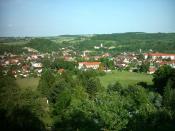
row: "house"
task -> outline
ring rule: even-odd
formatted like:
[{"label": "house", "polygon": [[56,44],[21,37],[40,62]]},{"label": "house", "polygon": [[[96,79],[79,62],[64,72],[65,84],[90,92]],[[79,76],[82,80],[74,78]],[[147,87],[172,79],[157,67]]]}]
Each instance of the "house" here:
[{"label": "house", "polygon": [[42,63],[33,63],[32,61],[31,65],[32,63],[32,67],[37,68],[42,68],[42,66],[43,68]]},{"label": "house", "polygon": [[4,63],[4,65],[9,65],[10,63],[9,59],[8,61],[7,59]]},{"label": "house", "polygon": [[85,60],[89,60],[91,58],[87,56],[85,56],[81,57]]},{"label": "house", "polygon": [[38,51],[32,48],[28,47],[24,47],[23,49],[25,49],[29,52],[32,52],[37,53]]},{"label": "house", "polygon": [[57,72],[61,75],[64,71],[64,69],[62,68],[58,69]]},{"label": "house", "polygon": [[98,46],[94,46],[94,49],[100,49],[100,47]]},{"label": "house", "polygon": [[20,61],[18,59],[10,59],[10,64],[16,64]]},{"label": "house", "polygon": [[175,60],[175,54],[171,54],[161,53],[146,53],[145,55],[144,53],[144,58],[147,59],[149,58],[147,57],[150,57],[155,60],[156,58],[160,58],[165,59]]},{"label": "house", "polygon": [[89,69],[98,69],[101,63],[102,62],[79,62],[78,65],[78,69],[86,69],[84,70]]},{"label": "house", "polygon": [[108,49],[110,50],[115,48],[115,46],[110,46]]},{"label": "house", "polygon": [[23,65],[22,68],[23,72],[29,72],[30,68],[30,66],[26,64],[27,65]]},{"label": "house", "polygon": [[39,58],[38,57],[36,54],[32,54],[31,57],[31,59],[35,60]]},{"label": "house", "polygon": [[95,61],[96,60],[98,60],[103,57],[100,56],[94,56]]},{"label": "house", "polygon": [[111,55],[108,53],[106,53],[101,56],[103,57],[109,57]]},{"label": "house", "polygon": [[170,67],[175,68],[175,60],[173,61],[163,61],[159,63],[160,66],[167,65],[172,66]]},{"label": "house", "polygon": [[64,56],[64,60],[67,61],[74,61],[76,59],[71,56]]},{"label": "house", "polygon": [[156,70],[157,69],[153,66],[150,66],[147,73],[149,74],[153,74]]}]

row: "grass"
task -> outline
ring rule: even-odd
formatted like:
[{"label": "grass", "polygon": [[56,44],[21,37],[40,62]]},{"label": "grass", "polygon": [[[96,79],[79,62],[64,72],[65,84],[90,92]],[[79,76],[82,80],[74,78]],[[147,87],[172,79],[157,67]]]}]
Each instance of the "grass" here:
[{"label": "grass", "polygon": [[24,88],[31,88],[32,90],[36,90],[39,82],[39,78],[36,78],[32,77],[30,78],[18,78],[16,81],[17,85],[21,88],[23,89]]},{"label": "grass", "polygon": [[[123,71],[113,71],[106,74],[107,75],[101,76],[99,78],[100,80],[102,85],[106,87],[110,84],[112,84],[116,82],[116,81],[120,82],[123,86],[133,85],[139,82],[147,82],[148,84],[152,84],[152,75],[145,74],[143,73],[139,73]],[[17,85],[21,88],[31,88],[32,90],[36,90],[39,82],[39,78],[35,78],[31,77],[32,78],[18,78],[16,81]]]},{"label": "grass", "polygon": [[9,42],[5,42],[2,44],[11,45],[23,45],[29,42],[30,41],[24,40],[21,41],[21,40],[18,41],[16,41],[12,42],[14,41]]},{"label": "grass", "polygon": [[139,82],[147,82],[147,84],[152,84],[152,75],[150,75],[142,73],[129,72],[125,71],[113,71],[111,72],[110,72],[103,76],[99,77],[100,80],[103,86],[107,87],[110,84],[112,84],[116,82],[117,81],[123,85],[124,86],[133,85]]}]

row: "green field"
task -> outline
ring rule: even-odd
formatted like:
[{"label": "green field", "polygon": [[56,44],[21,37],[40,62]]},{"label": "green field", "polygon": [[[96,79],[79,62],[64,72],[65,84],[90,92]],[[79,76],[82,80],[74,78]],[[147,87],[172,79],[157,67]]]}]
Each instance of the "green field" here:
[{"label": "green field", "polygon": [[3,44],[8,45],[23,45],[28,43],[30,41],[28,40],[21,40],[17,41],[13,41],[7,42],[3,42]]},{"label": "green field", "polygon": [[[123,71],[113,71],[111,72],[110,72],[103,76],[100,76],[99,78],[103,86],[107,87],[107,85],[115,83],[117,81],[121,83],[121,84],[125,86],[130,85],[136,84],[136,83],[140,82],[144,81],[142,82],[147,82],[148,84],[152,84],[152,75],[150,75],[142,73],[138,73]],[[16,81],[17,85],[21,88],[31,88],[32,90],[36,90],[37,87],[39,82],[39,78],[18,78]]]},{"label": "green field", "polygon": [[18,78],[16,81],[17,85],[21,88],[31,88],[32,90],[36,90],[37,87],[39,82],[39,78],[35,78],[31,77],[32,78]]},{"label": "green field", "polygon": [[147,82],[148,84],[152,84],[152,75],[145,74],[141,73],[130,72],[124,71],[113,71],[111,72],[110,72],[103,76],[99,77],[100,80],[103,86],[107,87],[107,85],[115,83],[117,81],[121,83],[121,84],[125,86],[130,85],[136,84],[136,83],[140,82],[144,81],[142,82]]}]

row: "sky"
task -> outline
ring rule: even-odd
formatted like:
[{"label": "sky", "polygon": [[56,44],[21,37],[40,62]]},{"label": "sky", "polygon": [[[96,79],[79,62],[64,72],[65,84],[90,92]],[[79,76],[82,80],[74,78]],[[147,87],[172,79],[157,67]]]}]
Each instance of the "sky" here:
[{"label": "sky", "polygon": [[0,0],[0,36],[53,36],[67,34],[105,34],[112,33],[135,32],[146,32],[150,33],[159,32],[175,32],[175,0]]}]

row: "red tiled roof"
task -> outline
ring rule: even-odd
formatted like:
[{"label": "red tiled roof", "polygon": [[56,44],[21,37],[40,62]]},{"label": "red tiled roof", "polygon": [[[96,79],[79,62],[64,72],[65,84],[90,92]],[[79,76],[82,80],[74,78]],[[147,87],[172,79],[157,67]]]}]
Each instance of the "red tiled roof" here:
[{"label": "red tiled roof", "polygon": [[156,68],[154,67],[150,67],[149,70],[149,72],[155,72],[156,70]]},{"label": "red tiled roof", "polygon": [[60,73],[64,72],[64,70],[65,69],[61,68],[59,69],[58,70],[59,74]]},{"label": "red tiled roof", "polygon": [[161,65],[168,64],[173,64],[174,63],[175,65],[175,61],[164,61],[160,62]]},{"label": "red tiled roof", "polygon": [[175,54],[171,54],[161,53],[147,53],[143,55],[156,56],[175,56]]},{"label": "red tiled roof", "polygon": [[90,65],[98,65],[102,62],[79,62],[79,64]]}]

